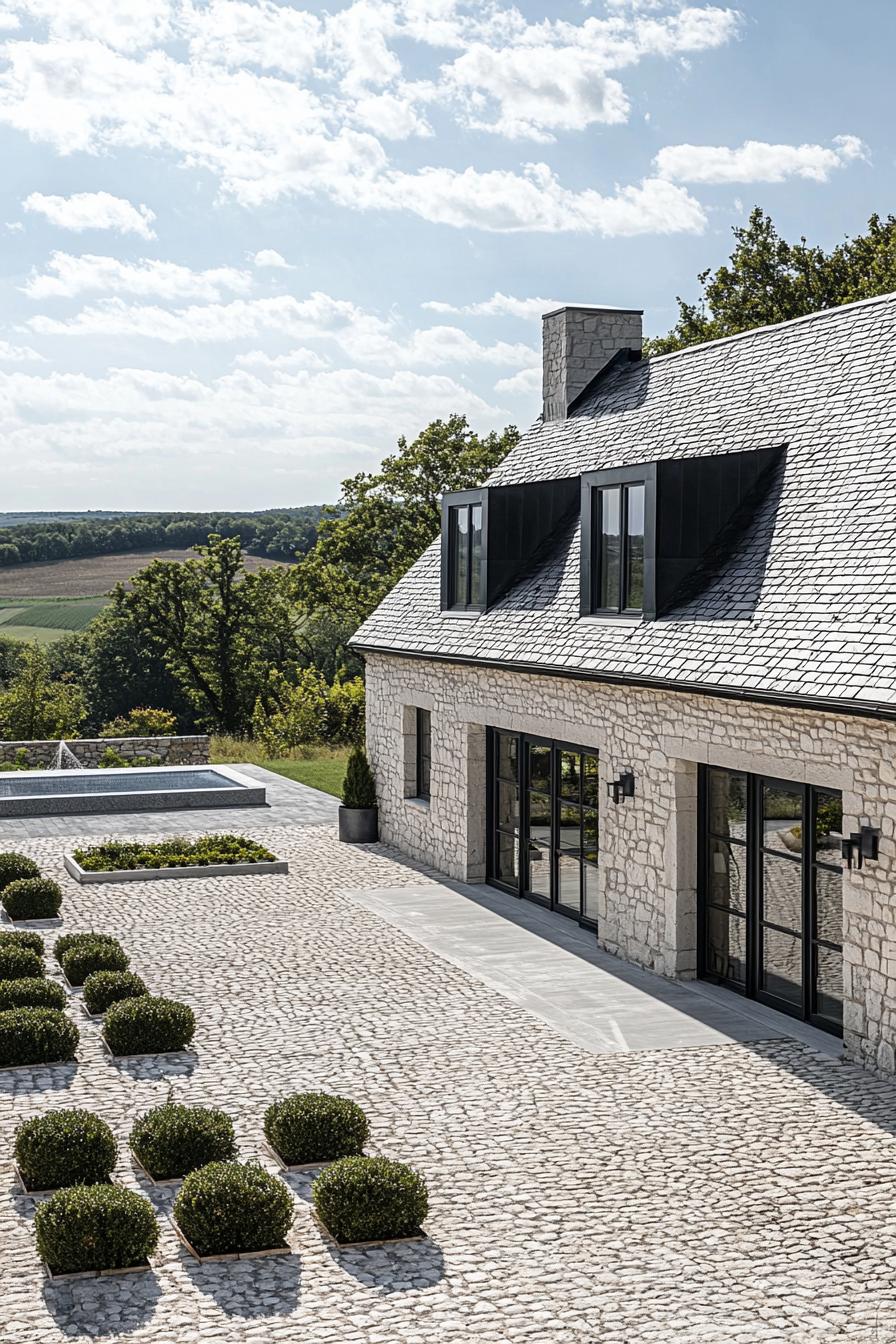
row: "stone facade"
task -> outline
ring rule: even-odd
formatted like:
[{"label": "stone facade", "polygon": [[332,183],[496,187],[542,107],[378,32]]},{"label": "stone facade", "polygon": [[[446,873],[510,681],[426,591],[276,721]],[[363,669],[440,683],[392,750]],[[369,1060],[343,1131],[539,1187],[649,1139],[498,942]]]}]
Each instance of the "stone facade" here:
[{"label": "stone facade", "polygon": [[[162,765],[203,765],[209,762],[210,738],[206,735],[138,737],[72,740],[66,743],[84,768],[97,768],[105,750],[112,748],[127,760],[142,757],[156,758],[154,763]],[[0,761],[13,762],[24,749],[29,766],[40,768],[53,768],[60,741],[55,740],[0,741]]]},{"label": "stone facade", "polygon": [[[697,778],[700,762],[841,790],[846,831],[867,823],[881,827],[880,861],[844,873],[844,1038],[846,1055],[889,1074],[896,1071],[896,931],[892,895],[896,831],[896,725],[870,718],[808,711],[724,699],[368,653],[368,746],[378,783],[381,836],[411,856],[459,879],[477,882],[485,878],[485,743],[487,726],[531,733],[598,749],[603,782],[628,769],[636,775],[636,796],[613,806],[602,786],[599,941],[607,950],[667,976],[693,977],[696,969]],[[408,740],[416,704],[432,714],[431,801],[409,798]]]},{"label": "stone facade", "polygon": [[587,307],[565,307],[545,315],[543,319],[543,396],[545,421],[564,420],[571,403],[616,354],[626,349],[640,352],[642,347],[642,313],[637,310],[622,310]]}]

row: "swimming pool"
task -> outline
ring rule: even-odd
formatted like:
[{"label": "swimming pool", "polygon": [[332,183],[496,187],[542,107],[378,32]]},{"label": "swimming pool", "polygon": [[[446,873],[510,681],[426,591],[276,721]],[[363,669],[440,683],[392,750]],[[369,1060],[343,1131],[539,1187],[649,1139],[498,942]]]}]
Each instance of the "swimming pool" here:
[{"label": "swimming pool", "polygon": [[57,770],[0,773],[0,817],[45,816],[50,815],[116,813],[163,810],[266,806],[265,785],[226,766],[161,766],[148,768]]}]

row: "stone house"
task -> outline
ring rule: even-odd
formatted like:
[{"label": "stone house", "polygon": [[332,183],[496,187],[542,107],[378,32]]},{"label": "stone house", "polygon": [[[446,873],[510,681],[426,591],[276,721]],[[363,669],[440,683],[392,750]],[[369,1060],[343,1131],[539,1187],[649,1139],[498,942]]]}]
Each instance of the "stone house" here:
[{"label": "stone house", "polygon": [[896,295],[881,297],[650,360],[642,359],[639,311],[569,306],[544,317],[544,397],[541,417],[481,489],[444,498],[443,533],[354,636],[368,663],[368,746],[378,783],[382,836],[410,855],[459,879],[493,884],[593,929],[601,947],[669,977],[702,977],[839,1034],[850,1057],[893,1072],[896,1010],[896,460]]}]

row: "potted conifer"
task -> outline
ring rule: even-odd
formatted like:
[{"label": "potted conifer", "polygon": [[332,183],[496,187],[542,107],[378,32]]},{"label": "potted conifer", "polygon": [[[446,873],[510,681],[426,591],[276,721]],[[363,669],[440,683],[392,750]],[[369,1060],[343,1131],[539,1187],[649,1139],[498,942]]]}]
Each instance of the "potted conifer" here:
[{"label": "potted conifer", "polygon": [[343,788],[342,803],[338,811],[339,840],[350,843],[372,843],[378,839],[378,812],[374,779],[364,749],[356,746],[349,756]]}]

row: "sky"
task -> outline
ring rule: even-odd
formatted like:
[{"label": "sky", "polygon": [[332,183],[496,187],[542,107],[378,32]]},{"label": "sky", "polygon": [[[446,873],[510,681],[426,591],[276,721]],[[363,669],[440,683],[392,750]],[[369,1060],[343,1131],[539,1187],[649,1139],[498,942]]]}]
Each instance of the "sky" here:
[{"label": "sky", "polygon": [[0,480],[0,509],[259,509],[335,500],[342,478],[374,468],[402,434],[411,438],[432,419],[462,411],[478,431],[532,423],[540,410],[540,314],[561,301],[643,307],[646,334],[662,334],[675,322],[677,295],[696,298],[698,272],[727,258],[733,228],[761,203],[785,236],[831,245],[896,207],[896,151],[890,95],[896,16],[893,0],[853,0],[848,23],[839,0],[757,0],[734,7],[667,0],[359,0],[329,4],[226,0],[0,0]]}]

